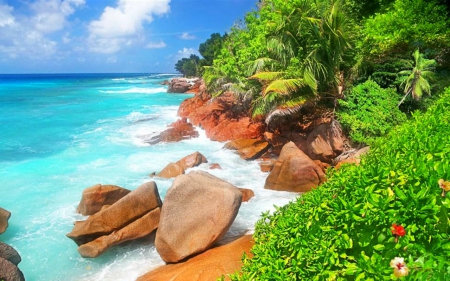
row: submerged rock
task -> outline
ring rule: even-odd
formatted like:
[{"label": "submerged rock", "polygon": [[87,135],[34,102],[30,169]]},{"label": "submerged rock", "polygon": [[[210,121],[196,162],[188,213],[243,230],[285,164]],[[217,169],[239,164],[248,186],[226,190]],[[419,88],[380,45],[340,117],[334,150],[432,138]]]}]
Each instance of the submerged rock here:
[{"label": "submerged rock", "polygon": [[76,221],[73,230],[66,235],[79,245],[85,244],[98,238],[101,236],[110,234],[114,231],[118,230],[154,209],[162,205],[156,184],[153,182],[148,182],[143,184],[112,205],[91,216],[86,221]]},{"label": "submerged rock", "polygon": [[11,216],[11,213],[8,211],[0,207],[0,234],[6,231],[6,230],[8,226],[8,221]]},{"label": "submerged rock", "polygon": [[[165,281],[169,280],[174,281],[195,281],[216,280],[222,275],[231,274],[240,269],[242,265],[242,257],[243,253],[246,253],[248,257],[252,257],[250,250],[254,243],[251,235],[246,235],[228,244],[211,249],[188,260],[182,263],[165,265],[150,272],[138,278],[137,281]],[[229,276],[224,279],[229,281]]]},{"label": "submerged rock", "polygon": [[196,171],[177,177],[167,192],[161,212],[160,224],[156,236],[155,245],[158,252],[163,260],[170,263],[177,262],[196,254],[203,252],[208,249],[226,233],[235,219],[242,201],[242,194],[238,188],[214,176],[202,171]]},{"label": "submerged rock", "polygon": [[264,188],[275,190],[297,192],[306,192],[319,185],[325,181],[325,175],[320,167],[303,152],[292,142],[288,142],[283,148],[278,159],[266,180]]},{"label": "submerged rock", "polygon": [[98,184],[85,189],[82,194],[82,198],[77,208],[77,212],[85,216],[94,214],[101,210],[104,205],[111,205],[132,191],[115,185],[104,185]]}]

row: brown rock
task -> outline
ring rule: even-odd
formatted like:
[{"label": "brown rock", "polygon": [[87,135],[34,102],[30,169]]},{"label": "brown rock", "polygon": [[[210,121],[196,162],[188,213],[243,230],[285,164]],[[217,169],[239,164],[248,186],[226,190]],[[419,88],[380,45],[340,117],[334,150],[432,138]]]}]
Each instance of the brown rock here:
[{"label": "brown rock", "polygon": [[0,280],[5,281],[25,281],[24,275],[23,274],[18,268],[18,267],[6,259],[0,258]]},{"label": "brown rock", "polygon": [[171,187],[167,192],[161,212],[160,224],[156,235],[155,246],[162,259],[167,262],[178,262],[188,257],[202,252],[208,249],[228,231],[238,212],[242,199],[242,193],[234,186],[214,176],[202,171],[194,171],[187,174],[176,177]]},{"label": "brown rock", "polygon": [[112,185],[104,185],[98,184],[85,189],[82,194],[82,198],[77,208],[77,212],[85,216],[94,214],[99,211],[105,205],[110,205],[116,202],[120,199],[132,191],[118,186]]},{"label": "brown rock", "polygon": [[319,160],[313,160],[313,162],[317,164],[322,170],[323,173],[326,173],[326,171],[330,166],[331,168],[331,165],[327,163],[325,163]]},{"label": "brown rock", "polygon": [[317,186],[325,181],[325,176],[320,167],[315,163],[292,142],[288,142],[283,148],[279,157],[267,179],[264,188],[276,190],[296,192],[305,192],[316,186]]},{"label": "brown rock", "polygon": [[244,188],[239,188],[240,192],[241,190],[242,196],[242,202],[247,202],[255,195],[253,190]]},{"label": "brown rock", "polygon": [[66,235],[73,240],[79,245],[89,242],[96,239],[101,236],[109,234],[121,228],[154,209],[162,205],[156,184],[153,182],[146,182],[109,207],[91,216],[86,221],[76,221],[73,230]]},{"label": "brown rock", "polygon": [[251,160],[255,159],[259,157],[269,150],[270,146],[268,142],[263,140],[251,139],[238,139],[229,142],[225,144],[224,148],[228,149],[237,150],[241,158],[247,160]]},{"label": "brown rock", "polygon": [[150,272],[138,278],[137,281],[187,281],[185,280],[194,281],[217,280],[221,275],[225,275],[225,280],[231,280],[226,275],[231,274],[240,269],[242,265],[242,256],[244,252],[251,258],[252,256],[250,250],[254,243],[251,235],[246,235],[228,244],[211,249],[182,263],[165,265]]},{"label": "brown rock", "polygon": [[89,258],[93,258],[97,257],[103,253],[111,247],[127,241],[134,240],[148,235],[152,232],[158,227],[160,215],[160,207],[154,209],[148,213],[122,228],[108,235],[102,236],[91,242],[81,245],[78,249],[78,251],[82,257]]},{"label": "brown rock", "polygon": [[221,122],[211,130],[206,132],[210,139],[214,141],[221,141],[234,140],[243,138],[248,139],[254,139],[261,138],[264,132],[265,128],[265,122],[251,122],[251,118],[245,117],[238,120],[234,120],[226,119]]},{"label": "brown rock", "polygon": [[[7,260],[17,266],[21,261],[21,258],[18,252],[11,246],[2,242],[0,242],[0,258],[6,259]],[[1,274],[0,273],[0,276],[1,278]]]},{"label": "brown rock", "polygon": [[167,92],[170,93],[184,93],[188,91],[192,86],[192,85],[188,79],[184,78],[174,78],[170,80],[169,86]]},{"label": "brown rock", "polygon": [[339,169],[343,164],[354,164],[359,165],[361,160],[361,156],[365,154],[370,150],[370,146],[368,146],[357,150],[358,149],[353,149],[345,152],[340,155],[336,158],[335,158],[333,162],[338,163],[335,165],[335,169]]},{"label": "brown rock", "polygon": [[273,168],[276,162],[276,160],[274,159],[270,160],[262,161],[258,164],[260,165],[260,170],[263,172],[268,172],[272,171]]},{"label": "brown rock", "polygon": [[322,124],[317,127],[308,135],[307,142],[307,146],[308,154],[312,160],[320,160],[327,163],[332,163],[332,161],[335,157],[343,152],[344,146],[344,139],[340,129],[333,130],[331,123],[325,123],[327,124]]},{"label": "brown rock", "polygon": [[8,226],[8,221],[11,216],[11,213],[8,211],[0,207],[0,234],[6,231],[6,230]]},{"label": "brown rock", "polygon": [[166,178],[173,178],[185,173],[185,170],[181,166],[176,163],[169,163],[160,173],[156,174],[157,177]]},{"label": "brown rock", "polygon": [[195,167],[198,166],[203,163],[207,163],[208,162],[205,156],[198,152],[194,152],[194,153],[187,156],[183,158],[176,162],[176,164],[177,164],[183,168],[185,170],[189,168]]},{"label": "brown rock", "polygon": [[217,163],[213,163],[208,167],[211,169],[222,169],[220,165]]},{"label": "brown rock", "polygon": [[167,130],[163,131],[159,135],[146,140],[144,141],[150,144],[156,144],[160,142],[177,142],[186,139],[194,138],[199,136],[199,133],[195,129],[191,123],[187,122],[187,118],[182,118],[169,125]]}]

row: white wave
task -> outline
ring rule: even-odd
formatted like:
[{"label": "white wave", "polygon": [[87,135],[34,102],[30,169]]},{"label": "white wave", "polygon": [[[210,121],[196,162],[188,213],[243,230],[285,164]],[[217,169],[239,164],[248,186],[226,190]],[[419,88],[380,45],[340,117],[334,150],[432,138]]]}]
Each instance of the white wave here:
[{"label": "white wave", "polygon": [[150,94],[165,93],[167,90],[167,88],[165,87],[151,88],[144,88],[134,87],[129,89],[123,90],[101,90],[99,91],[103,93],[114,94],[122,94],[133,93],[146,94]]}]

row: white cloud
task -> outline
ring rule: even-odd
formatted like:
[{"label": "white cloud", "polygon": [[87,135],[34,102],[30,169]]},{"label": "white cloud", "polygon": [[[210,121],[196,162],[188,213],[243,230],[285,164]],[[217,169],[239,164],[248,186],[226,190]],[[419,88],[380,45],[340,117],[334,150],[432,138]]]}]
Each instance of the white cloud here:
[{"label": "white cloud", "polygon": [[161,41],[159,42],[151,42],[147,44],[146,48],[152,49],[165,48],[167,46],[165,42]]},{"label": "white cloud", "polygon": [[133,41],[122,39],[124,38],[136,36],[143,31],[143,24],[153,22],[153,15],[162,15],[168,13],[170,8],[169,4],[171,0],[119,0],[116,8],[108,6],[105,8],[99,20],[92,21],[89,25],[90,40],[93,45],[91,45],[91,50],[95,52],[102,52],[100,46],[105,44],[106,41],[110,41],[114,47],[109,47],[109,52],[115,52],[119,50],[123,44],[130,43]]},{"label": "white cloud", "polygon": [[14,24],[15,20],[11,13],[13,10],[13,8],[7,5],[0,5],[0,27],[10,26]]},{"label": "white cloud", "polygon": [[191,40],[196,39],[196,36],[193,35],[188,33],[189,32],[185,32],[179,37],[182,39],[187,40]]},{"label": "white cloud", "polygon": [[183,49],[178,51],[177,54],[177,56],[182,57],[188,57],[192,54],[194,54],[198,55],[198,51],[192,48],[186,48],[184,47]]},{"label": "white cloud", "polygon": [[40,0],[31,4],[31,8],[37,13],[32,19],[32,23],[35,28],[39,31],[43,33],[51,33],[63,29],[67,22],[66,18],[75,12],[75,8],[81,6],[85,4],[85,0]]}]

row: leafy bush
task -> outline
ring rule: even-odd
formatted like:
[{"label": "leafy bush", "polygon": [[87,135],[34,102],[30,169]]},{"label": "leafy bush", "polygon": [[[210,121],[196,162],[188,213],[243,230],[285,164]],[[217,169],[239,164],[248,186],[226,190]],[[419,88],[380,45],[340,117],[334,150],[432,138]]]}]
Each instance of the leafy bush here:
[{"label": "leafy bush", "polygon": [[386,89],[382,89],[376,82],[367,79],[367,81],[351,89],[346,97],[346,99],[340,102],[341,109],[338,113],[339,120],[343,126],[348,132],[352,140],[359,143],[371,144],[377,137],[382,136],[389,132],[394,126],[405,121],[407,117],[398,109],[397,105],[399,100],[398,95],[395,90],[390,88]]},{"label": "leafy bush", "polygon": [[386,137],[376,142],[367,156],[363,158],[360,166],[347,165],[330,175],[326,183],[299,197],[296,201],[277,209],[273,214],[265,213],[256,226],[252,259],[244,258],[242,272],[232,275],[231,280],[398,280],[390,263],[397,257],[404,258],[409,273],[404,280],[450,280],[450,245],[448,207],[450,203],[450,195],[438,185],[440,179],[450,180],[450,144],[449,140],[450,124],[450,88],[440,98],[426,113],[415,112],[411,120],[393,131]]}]

